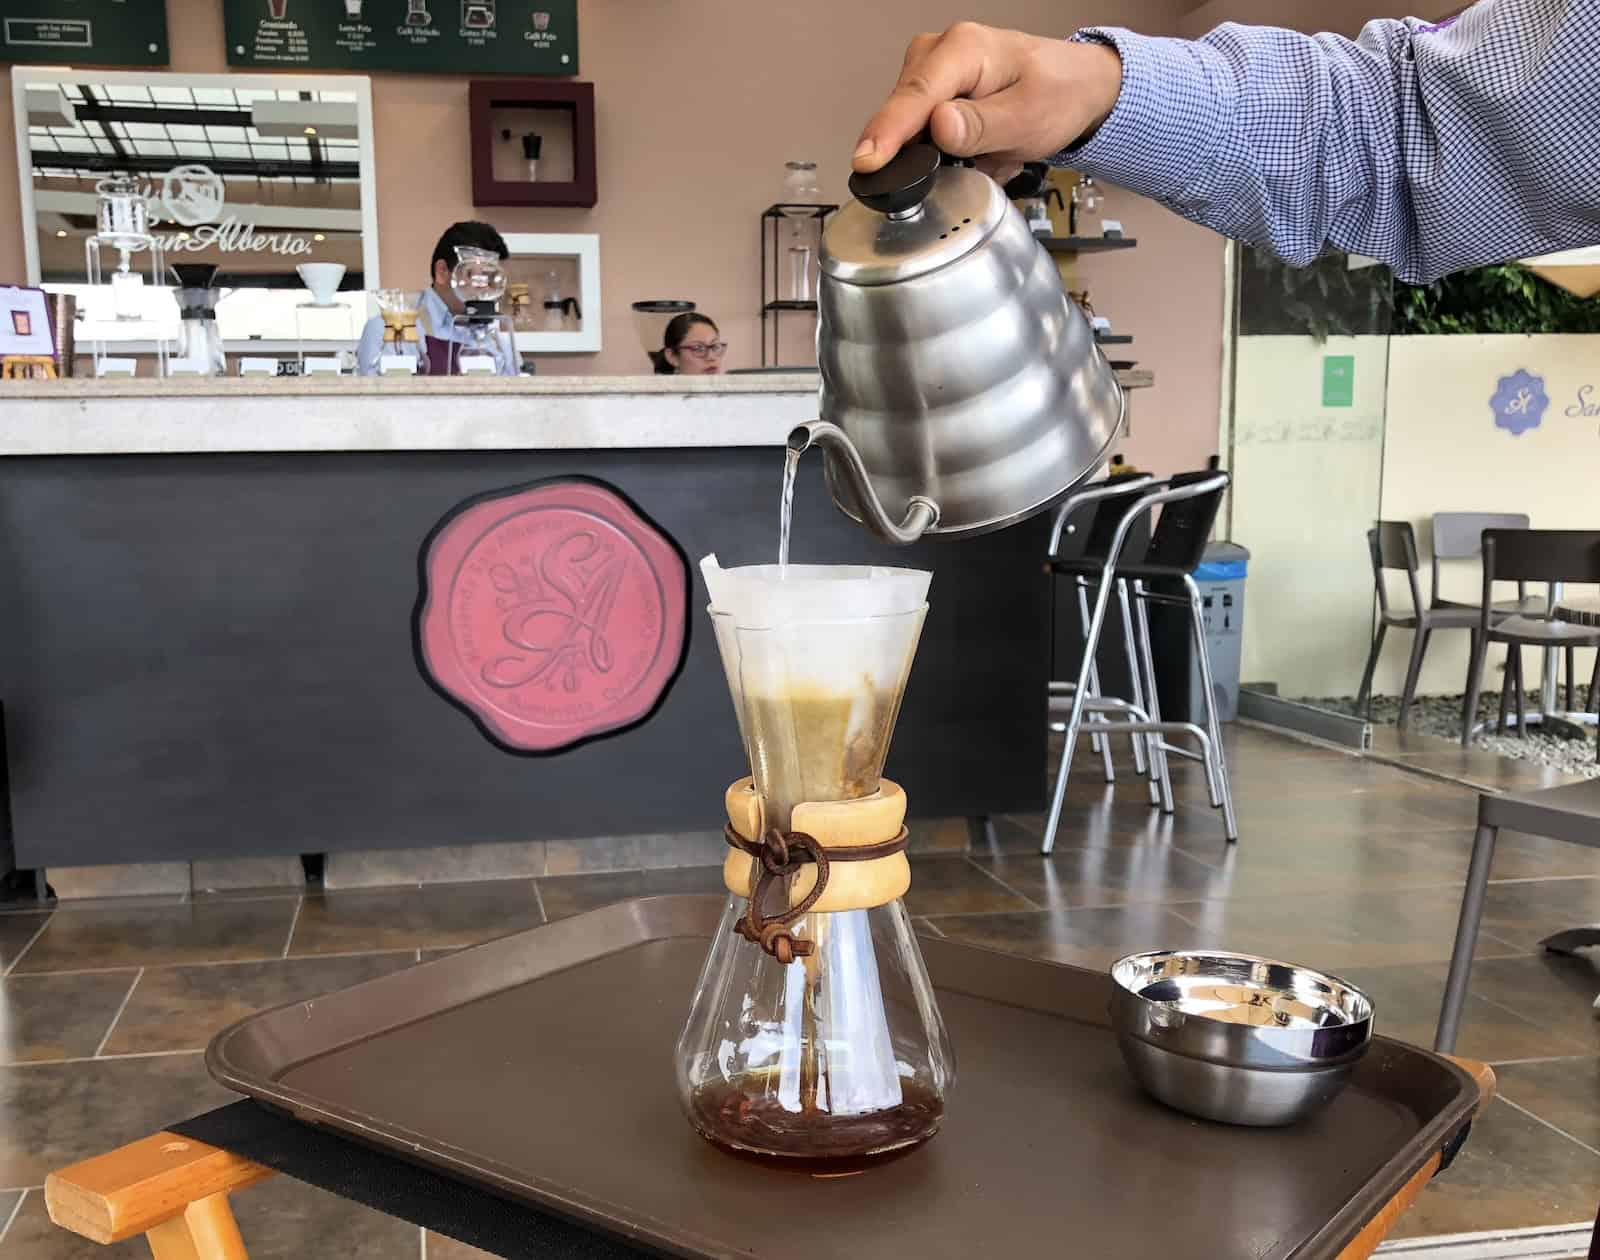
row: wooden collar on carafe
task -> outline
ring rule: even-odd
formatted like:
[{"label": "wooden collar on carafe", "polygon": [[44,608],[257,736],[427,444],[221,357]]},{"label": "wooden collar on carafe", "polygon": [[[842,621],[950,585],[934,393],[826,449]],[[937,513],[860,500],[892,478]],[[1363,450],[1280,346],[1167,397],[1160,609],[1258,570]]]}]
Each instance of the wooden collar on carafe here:
[{"label": "wooden collar on carafe", "polygon": [[[855,800],[835,802],[806,802],[793,807],[790,832],[812,838],[827,854],[825,885],[819,897],[804,912],[828,913],[881,906],[905,895],[910,885],[910,867],[904,851],[906,802],[904,790],[885,778],[876,793]],[[724,863],[724,883],[734,895],[749,897],[763,873],[762,862],[752,853],[760,851],[760,807],[751,777],[732,783],[726,794],[730,847]],[[797,866],[786,876],[785,897],[789,908],[796,908],[809,897],[818,881],[819,865],[802,850],[791,855]],[[849,852],[853,849],[878,851],[860,861]]]}]

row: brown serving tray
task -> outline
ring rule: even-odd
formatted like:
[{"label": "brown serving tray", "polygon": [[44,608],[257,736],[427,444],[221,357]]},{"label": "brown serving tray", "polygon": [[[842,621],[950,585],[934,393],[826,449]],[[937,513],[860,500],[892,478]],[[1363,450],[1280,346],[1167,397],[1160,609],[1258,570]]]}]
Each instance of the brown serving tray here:
[{"label": "brown serving tray", "polygon": [[1027,1254],[1041,1247],[1094,1257],[1332,1258],[1432,1155],[1462,1132],[1479,1098],[1474,1081],[1444,1058],[1377,1037],[1348,1087],[1325,1111],[1290,1129],[1248,1129],[1195,1121],[1146,1098],[1127,1075],[1108,1024],[1106,975],[924,938],[922,945],[959,1062],[942,1133],[908,1156],[853,1177],[815,1178],[744,1162],[704,1143],[679,1113],[671,1056],[722,902],[716,897],[662,897],[624,903],[494,941],[335,993],[252,1016],[216,1036],[206,1060],[218,1081],[276,1107],[499,1193],[669,1255],[785,1259],[910,1255],[924,1259]]}]

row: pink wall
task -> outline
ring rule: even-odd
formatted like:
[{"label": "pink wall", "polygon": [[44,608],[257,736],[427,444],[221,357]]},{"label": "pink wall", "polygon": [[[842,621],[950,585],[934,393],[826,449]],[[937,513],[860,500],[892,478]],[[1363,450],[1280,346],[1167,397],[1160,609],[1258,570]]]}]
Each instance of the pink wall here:
[{"label": "pink wall", "polygon": [[[751,4],[746,0],[654,0],[582,6],[582,77],[597,84],[600,202],[591,212],[533,208],[475,211],[470,200],[466,81],[456,78],[380,75],[373,78],[382,274],[388,285],[422,284],[429,250],[441,227],[460,217],[489,217],[504,231],[593,232],[601,235],[605,350],[594,356],[545,357],[542,372],[632,373],[646,369],[627,307],[639,297],[690,297],[718,319],[731,345],[730,367],[759,363],[757,214],[777,197],[784,159],[803,156],[818,161],[825,197],[843,198],[849,150],[866,115],[894,79],[908,37],[971,15],[971,7],[952,0],[816,0],[804,5]],[[1221,347],[1222,247],[1220,240],[1139,199],[1113,191],[1109,211],[1140,239],[1140,249],[1082,260],[1080,275],[1099,311],[1139,340],[1126,354],[1157,374],[1157,386],[1138,395],[1130,456],[1158,471],[1194,465],[1215,448]],[[1229,16],[1283,20],[1283,0],[1215,0],[1184,16],[1185,0],[988,0],[983,19],[1048,35],[1093,22],[1115,22],[1155,33],[1211,25]],[[174,71],[225,71],[220,0],[167,0]],[[25,264],[14,216],[0,214],[0,279],[20,278]],[[1292,2],[1296,12],[1355,24],[1373,5]],[[16,169],[0,160],[0,205],[17,205]],[[798,326],[783,359],[808,359],[808,328]],[[9,144],[13,126],[8,93],[0,101],[0,135]]]}]

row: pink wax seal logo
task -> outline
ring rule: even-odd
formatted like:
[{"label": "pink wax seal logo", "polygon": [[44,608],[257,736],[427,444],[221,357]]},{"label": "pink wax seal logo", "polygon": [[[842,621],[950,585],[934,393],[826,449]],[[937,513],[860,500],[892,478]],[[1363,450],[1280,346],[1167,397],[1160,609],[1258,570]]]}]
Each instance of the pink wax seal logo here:
[{"label": "pink wax seal logo", "polygon": [[636,724],[651,715],[679,670],[684,654],[688,592],[687,566],[678,548],[618,492],[602,483],[563,478],[469,501],[445,518],[426,543],[422,560],[423,588],[416,617],[418,657],[430,682],[477,721],[490,738],[513,751],[549,753]]}]

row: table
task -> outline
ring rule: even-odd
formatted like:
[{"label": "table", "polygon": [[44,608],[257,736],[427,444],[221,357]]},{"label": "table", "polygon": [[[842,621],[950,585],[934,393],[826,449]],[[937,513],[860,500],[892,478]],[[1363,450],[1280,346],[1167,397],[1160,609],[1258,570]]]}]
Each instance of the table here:
[{"label": "table", "polygon": [[1583,626],[1600,627],[1600,599],[1588,599],[1567,597],[1563,596],[1557,600],[1555,615],[1559,619]]},{"label": "table", "polygon": [[[1558,649],[1552,646],[1541,650],[1541,678],[1538,711],[1525,716],[1527,726],[1539,725],[1547,733],[1570,739],[1586,738],[1585,726],[1596,726],[1598,716],[1588,711],[1562,711],[1557,704]],[[1547,616],[1554,619],[1582,626],[1600,627],[1600,600],[1568,597],[1561,583],[1551,583],[1547,594]],[[1476,729],[1483,731],[1493,730],[1500,733],[1497,725],[1492,719]]]},{"label": "table", "polygon": [[[156,1134],[49,1175],[44,1194],[53,1223],[102,1245],[145,1234],[155,1260],[249,1260],[227,1196],[275,1175],[271,1168],[193,1138],[169,1131]],[[1367,1260],[1401,1216],[1439,1170],[1442,1156],[1436,1152],[1340,1253],[1338,1260]],[[1494,1072],[1484,1063],[1448,1056],[1476,1079],[1480,1091],[1479,1112],[1494,1094]],[[461,1194],[484,1194],[473,1187],[461,1187]]]}]

